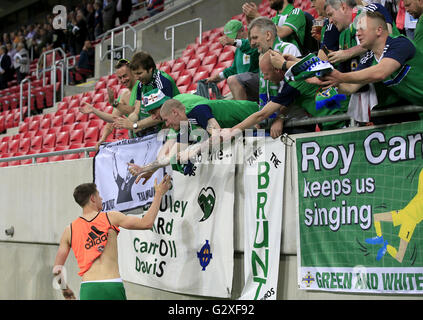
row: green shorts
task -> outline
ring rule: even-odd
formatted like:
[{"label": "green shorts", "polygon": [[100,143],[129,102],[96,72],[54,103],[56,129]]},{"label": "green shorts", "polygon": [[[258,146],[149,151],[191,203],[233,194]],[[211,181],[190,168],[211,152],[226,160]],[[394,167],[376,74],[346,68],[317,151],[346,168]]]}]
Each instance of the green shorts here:
[{"label": "green shorts", "polygon": [[80,289],[80,300],[126,300],[125,289],[122,281],[116,282],[105,282],[101,281],[99,282],[95,281],[93,282],[82,282]]}]

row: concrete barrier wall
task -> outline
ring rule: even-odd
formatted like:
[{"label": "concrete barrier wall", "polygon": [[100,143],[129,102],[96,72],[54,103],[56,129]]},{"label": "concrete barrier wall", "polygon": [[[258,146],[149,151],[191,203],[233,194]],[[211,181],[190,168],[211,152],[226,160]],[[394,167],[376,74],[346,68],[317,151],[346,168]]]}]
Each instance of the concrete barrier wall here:
[{"label": "concrete barrier wall", "polygon": [[[74,187],[81,183],[93,181],[93,159],[81,159],[42,164],[0,168],[0,200],[3,209],[0,218],[0,271],[3,276],[0,279],[1,292],[0,299],[62,299],[61,294],[53,289],[51,272],[61,235],[65,227],[82,212],[73,199],[72,195]],[[298,290],[297,281],[296,232],[296,191],[294,170],[295,160],[294,148],[288,148],[284,200],[283,223],[278,290],[277,299],[422,299],[418,296],[378,295],[359,295],[313,292]],[[240,178],[236,181],[237,201],[235,205],[234,220],[235,261],[232,298],[238,298],[243,288],[243,202],[244,196],[242,182]],[[196,297],[163,291],[125,282],[128,299],[203,299],[206,297]],[[71,251],[66,265],[68,282],[78,298],[79,296],[80,278],[77,274],[78,270],[75,258]],[[7,236],[3,231],[11,226],[15,227],[14,237]],[[242,177],[242,165],[237,166],[238,177]]]}]

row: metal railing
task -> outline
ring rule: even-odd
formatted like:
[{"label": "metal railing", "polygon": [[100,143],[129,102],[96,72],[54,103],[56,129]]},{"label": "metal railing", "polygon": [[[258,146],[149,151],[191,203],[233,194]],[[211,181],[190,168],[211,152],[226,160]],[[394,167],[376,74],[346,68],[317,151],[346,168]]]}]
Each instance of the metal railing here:
[{"label": "metal railing", "polygon": [[32,159],[32,164],[38,163],[36,161],[37,158],[41,158],[53,156],[57,156],[70,154],[79,153],[84,153],[84,158],[89,158],[89,153],[96,150],[95,149],[94,147],[85,147],[87,148],[67,149],[69,150],[55,151],[42,153],[18,156],[5,158],[0,158],[0,162],[3,162],[14,161]]},{"label": "metal railing", "polygon": [[20,122],[24,121],[23,120],[23,92],[24,88],[23,87],[25,83],[28,83],[27,99],[28,115],[26,116],[30,117],[31,109],[31,82],[30,78],[26,78],[22,80],[20,84]]},{"label": "metal railing", "polygon": [[[40,74],[42,74],[43,86],[47,85],[46,84],[46,73],[50,71],[50,82],[53,86],[53,103],[57,102],[56,101],[56,81],[57,83],[56,75],[58,64],[62,63],[62,67],[58,67],[61,69],[61,76],[62,80],[60,84],[61,88],[61,99],[63,99],[64,88],[64,84],[63,80],[64,74],[63,74],[67,68],[67,63],[66,54],[62,48],[59,47],[45,52],[39,58],[42,62],[42,67],[39,71],[39,63],[37,63],[36,73],[37,79],[40,79]],[[47,55],[52,53],[52,58],[51,65],[46,66],[47,60]],[[56,60],[56,53],[58,52],[62,55],[62,59]]]},{"label": "metal railing", "polygon": [[[166,27],[164,31],[164,39],[167,40],[171,40],[171,59],[174,60],[175,50],[175,28],[180,27],[180,26],[199,21],[199,42],[201,45],[202,41],[202,18],[195,18],[190,20]],[[171,30],[171,36],[169,39],[167,35],[168,30]]]},{"label": "metal railing", "polygon": [[[101,40],[99,50],[100,56],[100,60],[103,61],[105,60],[108,54],[110,54],[110,66],[109,75],[114,74],[114,69],[113,71],[114,66],[113,61],[115,52],[122,50],[122,56],[121,58],[125,59],[125,54],[126,56],[125,49],[127,48],[131,50],[131,52],[135,52],[137,45],[137,37],[136,30],[129,24],[124,24],[113,29],[109,30],[103,34]],[[127,29],[133,32],[133,45],[127,44],[126,41],[126,33]],[[122,45],[115,48],[115,41],[118,40],[114,38],[119,34],[122,34]],[[110,34],[110,49],[103,51],[103,46],[109,34]]]},{"label": "metal railing", "polygon": [[[40,158],[45,157],[78,153],[84,152],[86,158],[88,158],[90,152],[95,151],[95,147],[87,147],[85,148],[72,149],[66,150],[49,152],[45,153],[25,155],[13,157],[5,158],[0,158],[0,162],[4,162],[21,160],[32,159],[32,163],[36,163],[36,158]],[[326,122],[338,121],[351,120],[351,117],[345,113],[346,114],[333,115],[331,116],[317,117],[300,120],[291,120],[284,123],[284,127],[304,126],[316,124]],[[423,112],[423,106],[407,105],[392,108],[388,108],[384,110],[372,111],[371,117],[378,117],[390,115],[403,114],[410,113]]]},{"label": "metal railing", "polygon": [[[68,56],[70,57],[66,57],[66,61],[65,66],[66,66],[65,77],[65,81],[66,85],[69,85],[69,73],[70,69],[74,68],[76,65],[76,56]],[[70,64],[70,62],[72,59],[72,64]]]}]

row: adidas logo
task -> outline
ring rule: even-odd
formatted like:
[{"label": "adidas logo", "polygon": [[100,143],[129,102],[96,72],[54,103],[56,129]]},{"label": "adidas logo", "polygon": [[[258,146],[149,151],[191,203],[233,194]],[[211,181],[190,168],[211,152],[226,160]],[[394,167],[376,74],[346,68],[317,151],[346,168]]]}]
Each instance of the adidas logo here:
[{"label": "adidas logo", "polygon": [[[105,241],[107,241],[107,233],[104,232],[99,230],[94,226],[90,226],[92,231],[88,233],[88,237],[86,241],[85,248],[85,249],[89,250],[91,248],[95,245],[98,245]],[[104,244],[101,249],[99,250],[102,251],[104,250]]]}]

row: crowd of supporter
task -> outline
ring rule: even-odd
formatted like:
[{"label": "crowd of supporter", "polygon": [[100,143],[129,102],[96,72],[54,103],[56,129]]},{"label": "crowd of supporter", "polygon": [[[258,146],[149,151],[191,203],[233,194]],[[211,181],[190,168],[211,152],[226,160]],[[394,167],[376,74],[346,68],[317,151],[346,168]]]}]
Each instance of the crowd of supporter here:
[{"label": "crowd of supporter", "polygon": [[[210,128],[226,129],[225,133],[254,127],[268,130],[274,139],[284,133],[288,134],[349,127],[349,121],[335,121],[314,125],[295,127],[285,126],[286,121],[348,113],[360,125],[421,119],[418,112],[392,118],[370,119],[371,110],[408,104],[421,105],[423,93],[423,82],[418,79],[423,72],[422,45],[423,32],[421,24],[423,9],[418,0],[401,0],[396,6],[394,1],[328,0],[311,0],[311,6],[305,6],[301,1],[287,0],[269,0],[258,5],[252,2],[244,4],[240,9],[242,21],[232,19],[226,23],[219,41],[223,47],[232,46],[236,48],[232,65],[205,80],[206,85],[226,80],[234,100],[248,100],[257,104],[255,112],[240,118],[236,111],[232,118],[241,120],[227,128],[208,122],[212,119],[226,116],[231,108],[223,114],[213,107],[214,102],[197,101],[195,96],[187,105],[182,97],[181,105],[185,105],[186,115],[179,114],[180,108],[170,108],[175,119],[195,118],[195,122],[209,132]],[[170,126],[156,105],[152,110],[145,107],[146,96],[174,98],[179,96],[178,74],[172,76],[158,66],[147,52],[138,52],[128,60],[119,61],[115,72],[121,85],[129,90],[116,100],[110,98],[109,102],[115,109],[114,113],[102,119],[110,123],[106,132],[111,133],[112,127],[129,130],[129,136],[151,132],[150,127]],[[23,41],[37,52],[59,45],[72,54],[83,51],[84,70],[90,60],[90,40],[95,38],[96,26],[82,22],[101,4],[89,2],[69,12],[67,30],[55,30],[51,28],[52,16],[47,17],[48,22],[43,25],[25,27],[19,32],[4,35],[4,41],[12,46],[9,53]],[[327,76],[315,77],[310,70],[296,74],[289,68],[307,58],[306,65],[327,61]],[[89,109],[80,108],[82,113],[100,114],[92,105]],[[405,12],[416,21],[415,27],[405,22]],[[103,10],[107,11],[109,0],[103,2]],[[116,10],[122,12],[123,2],[119,2]],[[149,8],[154,8],[155,2],[149,0]],[[272,14],[272,18],[262,16],[263,12]],[[197,108],[197,103],[202,106],[206,104],[209,108]],[[107,135],[103,135],[99,142],[106,141]],[[269,7],[263,11],[263,3]],[[362,27],[363,20],[369,25]]]},{"label": "crowd of supporter", "polygon": [[[22,80],[27,73],[28,65],[31,60],[38,58],[44,51],[60,47],[68,54],[73,55],[79,55],[83,49],[86,39],[92,42],[105,32],[127,22],[134,6],[141,5],[145,6],[151,16],[160,11],[163,10],[164,0],[84,0],[78,5],[66,8],[67,18],[66,30],[53,28],[53,20],[55,16],[52,14],[48,14],[43,22],[31,24],[23,24],[17,30],[10,32],[4,32],[0,40],[0,44],[10,58],[11,62],[5,64],[6,73],[0,76],[0,89],[4,89],[7,85],[7,82],[13,79],[16,72],[18,83]],[[21,50],[25,50],[28,57],[27,60],[16,62],[15,55]],[[24,72],[16,71],[21,68],[19,64],[26,64],[22,69]]]}]

